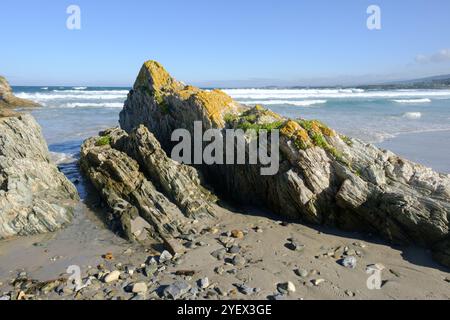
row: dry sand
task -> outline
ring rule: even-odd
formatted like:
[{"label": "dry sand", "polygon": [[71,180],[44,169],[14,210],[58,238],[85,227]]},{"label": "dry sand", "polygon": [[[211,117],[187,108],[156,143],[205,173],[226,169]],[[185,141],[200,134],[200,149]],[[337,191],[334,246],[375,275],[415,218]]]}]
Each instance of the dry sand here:
[{"label": "dry sand", "polygon": [[[291,281],[297,290],[283,297],[290,299],[450,299],[449,269],[437,265],[426,250],[414,247],[394,247],[374,237],[369,237],[354,233],[345,233],[332,229],[311,227],[291,222],[283,224],[263,212],[251,209],[243,209],[233,212],[217,207],[218,220],[217,233],[206,232],[194,239],[200,245],[184,254],[176,264],[172,264],[155,279],[150,280],[141,275],[135,275],[135,281],[146,281],[151,291],[180,279],[195,287],[198,279],[208,277],[211,287],[217,286],[224,295],[208,296],[213,299],[267,299],[277,293],[277,284]],[[118,263],[141,266],[154,250],[130,244],[107,230],[101,221],[86,206],[80,206],[76,219],[71,226],[56,233],[31,237],[0,241],[0,295],[11,290],[10,282],[23,270],[31,278],[43,281],[57,278],[71,265],[79,265],[83,273],[106,261],[101,256],[110,251],[116,259],[108,264],[112,268]],[[227,254],[224,259],[218,260],[210,253],[225,246],[221,243],[230,241],[240,247],[239,256],[246,260],[242,267],[231,264],[232,254]],[[366,272],[366,265],[382,263],[386,267],[382,273],[383,287],[379,290],[369,290],[366,283],[369,276]],[[356,254],[357,264],[354,270],[340,265],[338,257],[332,253],[336,250],[348,249],[350,254]],[[235,289],[240,284],[259,289],[258,293],[246,295]],[[242,230],[245,234],[242,240],[223,235],[232,230]],[[191,277],[175,276],[177,270],[195,270],[195,275]],[[46,299],[73,299],[74,295],[60,296],[54,294],[40,297]],[[289,245],[292,240],[298,244],[304,246],[303,250],[295,251]],[[303,278],[296,273],[296,269],[304,269],[310,274]],[[323,279],[322,283],[315,287],[312,280]],[[122,298],[127,299],[133,295],[123,293]],[[117,283],[114,288],[120,288],[124,283]],[[100,289],[107,289],[108,284],[104,284]],[[147,298],[158,297],[155,293]],[[200,294],[198,299],[208,297]],[[86,296],[76,298],[90,298]]]}]

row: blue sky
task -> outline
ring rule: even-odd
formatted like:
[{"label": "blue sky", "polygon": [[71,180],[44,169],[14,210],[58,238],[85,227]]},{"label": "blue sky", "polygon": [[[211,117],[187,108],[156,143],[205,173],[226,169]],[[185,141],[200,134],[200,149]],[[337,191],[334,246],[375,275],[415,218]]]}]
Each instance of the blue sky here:
[{"label": "blue sky", "polygon": [[[348,84],[399,79],[450,73],[450,40],[450,0],[347,0],[343,1],[329,0],[302,1],[298,0],[229,0],[225,1],[199,0],[184,1],[166,0],[162,1],[50,0],[29,1],[19,0],[2,0],[0,15],[0,74],[4,75],[15,85],[132,85],[142,63],[149,59],[159,60],[178,79],[198,85],[227,86]],[[382,29],[371,31],[366,28],[367,6],[377,4],[381,9]],[[81,30],[66,29],[67,7],[73,3],[81,8]]]}]

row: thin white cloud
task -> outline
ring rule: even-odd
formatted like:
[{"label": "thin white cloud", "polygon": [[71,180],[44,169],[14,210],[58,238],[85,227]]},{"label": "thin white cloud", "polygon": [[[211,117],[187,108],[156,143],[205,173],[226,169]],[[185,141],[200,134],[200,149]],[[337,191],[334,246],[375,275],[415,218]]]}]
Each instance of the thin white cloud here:
[{"label": "thin white cloud", "polygon": [[443,49],[431,55],[427,55],[421,54],[416,56],[416,62],[424,64],[427,63],[434,63],[449,62],[450,60],[450,49]]}]

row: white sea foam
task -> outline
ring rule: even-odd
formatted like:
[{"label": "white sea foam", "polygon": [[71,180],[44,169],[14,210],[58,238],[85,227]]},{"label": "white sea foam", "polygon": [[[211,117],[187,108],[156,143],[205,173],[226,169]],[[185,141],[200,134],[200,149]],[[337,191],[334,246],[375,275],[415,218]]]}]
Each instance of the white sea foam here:
[{"label": "white sea foam", "polygon": [[73,87],[73,89],[78,90],[85,90],[88,88],[86,87]]},{"label": "white sea foam", "polygon": [[42,87],[41,90],[48,90],[48,87]]},{"label": "white sea foam", "polygon": [[52,92],[57,93],[75,93],[79,95],[89,95],[108,94],[120,94],[127,95],[129,91],[127,90],[98,90],[86,91],[71,89],[59,90],[61,89],[54,89],[56,90],[52,90]]},{"label": "white sea foam", "polygon": [[403,116],[405,118],[413,120],[418,119],[420,119],[422,116],[423,115],[419,112],[406,112],[408,113],[404,113]]},{"label": "white sea foam", "polygon": [[84,92],[79,94],[69,93],[68,94],[59,92],[57,93],[18,93],[16,96],[20,98],[33,100],[39,102],[53,100],[60,100],[64,99],[71,100],[69,99],[76,100],[104,100],[121,99],[125,100],[126,94],[113,93],[106,91],[99,91],[95,93],[89,92]]},{"label": "white sea foam", "polygon": [[66,153],[64,153],[50,152],[51,161],[57,165],[63,164],[70,163],[77,161],[77,160],[74,154]]},{"label": "white sea foam", "polygon": [[327,100],[261,100],[257,101],[238,101],[244,104],[253,105],[257,104],[268,105],[283,105],[304,106],[311,106],[316,105],[323,104],[327,103]]},{"label": "white sea foam", "polygon": [[74,103],[66,103],[61,105],[60,107],[63,108],[87,108],[91,107],[95,108],[99,108],[103,107],[108,108],[121,108],[125,105],[124,104],[123,102],[114,102],[94,103],[85,102],[87,103],[76,102],[72,102]]},{"label": "white sea foam", "polygon": [[428,98],[423,98],[421,99],[404,99],[392,100],[392,101],[403,104],[409,104],[424,103],[428,103],[432,102],[432,100]]},{"label": "white sea foam", "polygon": [[450,98],[450,90],[399,90],[383,91],[355,89],[225,89],[224,91],[232,97],[238,100],[259,99],[281,100],[286,99],[337,99],[348,98],[371,99],[403,99],[426,98],[440,97],[441,98]]}]

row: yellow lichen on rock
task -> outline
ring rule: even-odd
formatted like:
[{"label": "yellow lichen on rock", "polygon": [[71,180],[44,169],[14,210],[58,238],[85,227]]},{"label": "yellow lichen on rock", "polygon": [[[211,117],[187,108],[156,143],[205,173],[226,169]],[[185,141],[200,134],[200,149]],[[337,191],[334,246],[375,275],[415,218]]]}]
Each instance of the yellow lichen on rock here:
[{"label": "yellow lichen on rock", "polygon": [[293,139],[295,144],[301,149],[305,149],[313,145],[307,131],[297,122],[295,121],[290,120],[286,122],[286,123],[280,131],[280,133],[288,138]]},{"label": "yellow lichen on rock", "polygon": [[156,91],[161,90],[168,90],[178,88],[178,82],[174,80],[161,64],[156,61],[150,60],[144,63],[141,69],[134,85],[135,89],[148,87],[148,88]]},{"label": "yellow lichen on rock", "polygon": [[321,122],[317,120],[313,120],[311,121],[311,125],[312,131],[313,131],[317,133],[321,133],[326,136],[333,137],[336,135],[334,131],[325,125]]},{"label": "yellow lichen on rock", "polygon": [[194,103],[200,104],[206,111],[209,118],[212,121],[217,125],[224,126],[224,115],[231,110],[234,109],[234,103],[231,97],[222,91],[217,89],[210,91],[199,91],[192,95],[192,99],[194,100]]},{"label": "yellow lichen on rock", "polygon": [[201,91],[202,90],[198,88],[190,85],[187,85],[181,90],[177,92],[178,96],[182,99],[184,100],[188,100],[192,95]]}]

